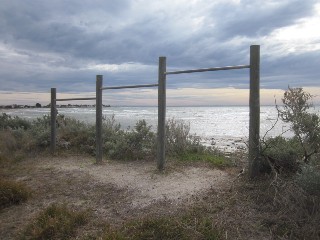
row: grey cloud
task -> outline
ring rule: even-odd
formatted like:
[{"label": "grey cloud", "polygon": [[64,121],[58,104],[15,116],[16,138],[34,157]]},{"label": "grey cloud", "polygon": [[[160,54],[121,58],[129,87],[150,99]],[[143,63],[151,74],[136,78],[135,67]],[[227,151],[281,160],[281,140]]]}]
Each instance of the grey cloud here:
[{"label": "grey cloud", "polygon": [[312,14],[314,10],[314,5],[318,2],[313,0],[303,1],[297,0],[275,1],[252,1],[246,0],[241,2],[237,7],[231,7],[230,4],[225,4],[214,8],[213,14],[219,17],[213,19],[216,23],[216,32],[220,40],[227,39],[236,36],[244,36],[253,37],[266,35],[273,31],[274,29],[290,25],[296,22],[300,19]]},{"label": "grey cloud", "polygon": [[[275,29],[292,24],[304,17],[311,15],[316,1],[274,1],[281,4],[277,7],[267,8],[262,1],[242,1],[238,6],[223,2],[200,12],[205,16],[203,25],[194,31],[188,24],[181,23],[177,29],[174,22],[181,13],[177,12],[177,16],[170,16],[164,11],[130,13],[132,1],[126,0],[117,1],[107,0],[64,1],[60,0],[47,2],[39,0],[29,1],[8,0],[0,5],[0,41],[30,60],[24,62],[20,59],[18,65],[1,59],[2,69],[0,69],[0,81],[2,90],[36,90],[45,91],[55,86],[62,91],[71,92],[75,89],[82,91],[93,91],[96,74],[103,74],[107,85],[137,84],[152,83],[157,80],[158,56],[167,56],[168,70],[198,68],[245,64],[249,64],[249,44],[261,44],[262,55],[264,50],[263,43],[256,42],[259,36],[266,36]],[[261,78],[263,88],[286,88],[289,81],[295,84],[301,83],[302,77],[305,85],[319,85],[314,80],[318,78],[319,52],[296,55],[292,54],[284,57],[270,58],[263,56]],[[209,88],[230,87],[243,88],[248,86],[248,70],[207,73],[168,77],[168,88],[190,87]],[[150,65],[151,69],[138,71],[114,72],[91,70],[86,70],[87,64],[119,64],[133,62]],[[231,43],[238,36],[246,36],[248,40]]]}]

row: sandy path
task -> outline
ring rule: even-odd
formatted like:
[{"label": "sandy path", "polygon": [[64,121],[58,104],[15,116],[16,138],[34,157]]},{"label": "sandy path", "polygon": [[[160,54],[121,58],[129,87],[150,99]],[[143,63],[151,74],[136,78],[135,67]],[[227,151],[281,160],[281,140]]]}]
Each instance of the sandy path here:
[{"label": "sandy path", "polygon": [[[70,207],[89,210],[96,222],[111,222],[116,225],[132,218],[153,214],[159,215],[173,213],[191,205],[206,195],[208,191],[212,193],[230,187],[231,176],[227,172],[205,166],[188,166],[180,164],[169,164],[165,171],[161,173],[157,170],[155,162],[119,162],[113,161],[105,162],[101,165],[96,165],[93,158],[82,156],[73,156],[63,157],[41,157],[24,161],[13,168],[2,171],[5,177],[24,183],[32,189],[32,196],[26,203],[6,208],[0,211],[0,239],[16,239],[17,235],[32,219],[42,209],[53,203],[66,203]],[[89,226],[81,230],[89,233],[97,231],[95,225]]]},{"label": "sandy path", "polygon": [[101,165],[95,165],[90,159],[79,157],[71,157],[61,160],[48,161],[42,166],[54,168],[60,171],[80,171],[90,175],[93,178],[102,183],[114,184],[117,187],[131,193],[131,206],[134,208],[141,208],[162,200],[170,201],[174,203],[178,203],[213,188],[218,189],[226,184],[230,178],[226,172],[217,169],[213,169],[205,167],[182,166],[170,168],[163,173],[158,173],[154,162],[108,162]]}]

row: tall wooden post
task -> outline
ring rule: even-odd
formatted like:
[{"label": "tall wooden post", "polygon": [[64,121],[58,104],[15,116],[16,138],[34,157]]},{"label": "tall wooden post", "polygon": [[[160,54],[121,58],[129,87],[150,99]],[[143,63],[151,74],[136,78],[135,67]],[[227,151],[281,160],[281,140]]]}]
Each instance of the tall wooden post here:
[{"label": "tall wooden post", "polygon": [[159,170],[163,170],[165,165],[165,132],[166,110],[166,73],[165,75],[166,69],[166,57],[159,57],[158,83],[158,138],[157,165]]},{"label": "tall wooden post", "polygon": [[102,147],[102,94],[103,76],[101,75],[97,75],[96,78],[96,163],[102,163],[103,148]]},{"label": "tall wooden post", "polygon": [[250,48],[250,90],[249,105],[250,109],[249,132],[249,174],[250,178],[254,178],[259,174],[260,158],[260,45],[251,45]]},{"label": "tall wooden post", "polygon": [[51,88],[51,131],[50,148],[51,154],[53,155],[55,154],[56,144],[56,117],[57,113],[56,108],[56,88]]}]

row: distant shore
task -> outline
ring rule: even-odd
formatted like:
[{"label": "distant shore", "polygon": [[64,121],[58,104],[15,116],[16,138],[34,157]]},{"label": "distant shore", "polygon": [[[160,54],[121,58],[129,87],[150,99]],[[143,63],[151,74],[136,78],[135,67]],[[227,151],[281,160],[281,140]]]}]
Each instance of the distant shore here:
[{"label": "distant shore", "polygon": [[[43,106],[39,103],[38,103],[34,105],[21,105],[17,104],[5,105],[0,105],[0,109],[18,109],[35,108],[49,108],[52,106],[49,104]],[[68,104],[64,105],[56,105],[57,108],[93,108],[96,106],[94,105],[90,105],[84,104],[78,105],[80,104]],[[103,105],[103,107],[112,107],[109,105]]]}]

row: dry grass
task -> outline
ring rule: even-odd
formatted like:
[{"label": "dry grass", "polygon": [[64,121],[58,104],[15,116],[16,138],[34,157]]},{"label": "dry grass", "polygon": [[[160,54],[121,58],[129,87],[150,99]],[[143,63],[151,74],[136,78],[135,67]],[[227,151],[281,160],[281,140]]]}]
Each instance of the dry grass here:
[{"label": "dry grass", "polygon": [[[20,233],[22,228],[30,239],[35,239],[26,228],[40,234],[43,229],[47,229],[49,222],[53,224],[70,220],[60,219],[58,214],[46,219],[43,215],[45,211],[39,211],[54,202],[69,202],[67,210],[76,213],[69,209],[79,209],[80,213],[88,209],[93,217],[85,218],[88,222],[79,229],[78,221],[71,220],[66,225],[71,226],[70,234],[65,234],[66,238],[81,239],[205,239],[319,239],[319,196],[311,195],[297,184],[293,178],[285,178],[278,175],[263,177],[254,181],[248,181],[244,174],[237,178],[238,172],[234,169],[228,169],[228,173],[233,177],[233,183],[225,182],[223,187],[218,189],[214,188],[204,193],[197,194],[177,204],[169,201],[158,202],[138,209],[131,206],[133,193],[127,189],[104,182],[83,170],[88,162],[83,162],[72,168],[66,169],[62,163],[67,159],[57,158],[48,158],[46,163],[43,158],[38,160],[32,159],[18,163],[9,170],[4,172],[6,177],[24,179],[25,183],[34,190],[35,194],[26,204],[7,208],[0,213],[0,221],[6,220],[5,225],[0,228],[5,239],[13,239],[14,233],[11,227],[16,226]],[[170,174],[179,170],[179,163],[177,169],[172,168]],[[62,235],[52,235],[59,239],[63,239]],[[75,159],[71,162],[74,166],[79,159]],[[93,164],[92,168],[101,168],[105,166],[98,167]],[[43,220],[36,221],[41,215]],[[61,229],[58,224],[54,229]]]},{"label": "dry grass", "polygon": [[[237,208],[246,208],[245,205],[250,206],[247,212],[242,211],[242,223],[245,223],[249,216],[254,216],[256,224],[251,226],[251,230],[258,232],[269,232],[271,239],[320,239],[320,230],[319,226],[320,218],[320,196],[312,195],[309,194],[297,184],[293,178],[283,178],[278,175],[273,176],[265,176],[253,182],[249,182],[244,179],[238,182],[233,191],[237,194],[234,194]],[[247,230],[250,226],[248,222]],[[235,210],[235,215],[238,213]],[[242,202],[245,200],[247,203]]]},{"label": "dry grass", "polygon": [[9,206],[19,204],[26,201],[31,195],[31,189],[29,188],[24,184],[15,181],[0,179],[0,209],[2,209]]},{"label": "dry grass", "polygon": [[262,206],[261,205],[261,210],[270,214],[267,219],[264,220],[264,225],[269,228],[273,236],[292,239],[320,239],[320,230],[319,226],[320,220],[320,195],[311,195],[304,190],[291,179],[282,179],[278,177],[271,181],[269,191],[261,194],[264,199],[268,197],[269,201]]},{"label": "dry grass", "polygon": [[43,211],[38,214],[35,218],[25,229],[21,234],[21,239],[49,239],[69,239],[73,237],[78,227],[85,224],[88,220],[88,216],[87,212],[70,210],[66,205],[60,205],[52,204]]}]

